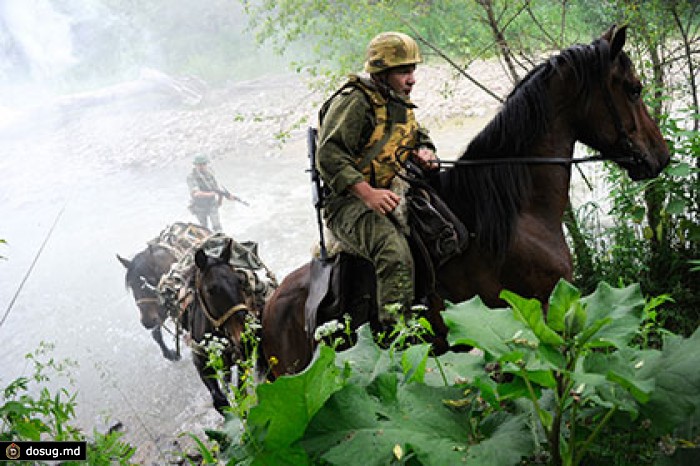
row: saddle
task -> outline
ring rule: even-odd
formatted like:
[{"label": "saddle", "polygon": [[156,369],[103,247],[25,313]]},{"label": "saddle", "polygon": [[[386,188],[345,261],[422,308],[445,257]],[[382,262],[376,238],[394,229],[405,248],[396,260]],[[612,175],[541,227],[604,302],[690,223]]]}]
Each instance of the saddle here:
[{"label": "saddle", "polygon": [[245,275],[247,284],[253,295],[254,312],[260,313],[265,302],[278,286],[275,275],[267,268],[258,255],[258,243],[250,241],[238,242],[223,233],[215,233],[194,242],[190,248],[171,267],[170,271],[162,276],[157,288],[158,294],[161,304],[165,306],[172,318],[177,319],[192,302],[193,292],[191,284],[194,273],[194,253],[197,248],[203,248],[208,256],[218,257],[226,244],[230,241],[232,250],[230,261],[231,266],[237,271]]},{"label": "saddle", "polygon": [[343,323],[347,313],[351,318],[351,327],[353,331],[364,323],[369,321],[373,328],[378,328],[377,298],[375,273],[373,265],[365,259],[345,252],[340,252],[331,258],[325,261],[319,258],[313,258],[310,265],[310,290],[305,306],[305,330],[312,339],[316,327],[333,320]]}]

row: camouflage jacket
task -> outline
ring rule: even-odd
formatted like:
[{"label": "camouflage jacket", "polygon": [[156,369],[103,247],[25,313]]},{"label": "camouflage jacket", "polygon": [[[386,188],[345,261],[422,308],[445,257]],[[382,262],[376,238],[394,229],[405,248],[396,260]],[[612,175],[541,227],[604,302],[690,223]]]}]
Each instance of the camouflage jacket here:
[{"label": "camouflage jacket", "polygon": [[[376,187],[387,188],[401,167],[399,162],[404,161],[410,152],[402,149],[406,147],[413,148],[424,146],[435,148],[426,131],[417,124],[413,111],[414,106],[410,101],[392,93],[388,96],[383,96],[370,80],[351,76],[349,81],[322,107],[319,118],[320,122],[317,167],[324,182],[331,189],[331,198],[346,195],[348,187],[364,180]],[[370,162],[364,160],[378,141],[382,144],[381,149]]]},{"label": "camouflage jacket", "polygon": [[208,170],[200,171],[198,169],[194,168],[187,177],[187,182],[191,198],[191,204],[194,208],[207,210],[216,206],[219,203],[217,197],[203,198],[193,196],[196,191],[214,191],[219,189],[218,184],[212,172]]}]

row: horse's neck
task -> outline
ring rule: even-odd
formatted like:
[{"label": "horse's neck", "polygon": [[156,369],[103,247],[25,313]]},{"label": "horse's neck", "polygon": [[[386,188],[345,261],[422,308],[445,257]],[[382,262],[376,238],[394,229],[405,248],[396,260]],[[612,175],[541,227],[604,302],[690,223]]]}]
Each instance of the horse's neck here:
[{"label": "horse's neck", "polygon": [[[532,183],[532,190],[529,203],[524,206],[524,210],[532,212],[539,212],[546,217],[561,220],[564,210],[569,202],[569,192],[571,177],[571,164],[532,164],[530,168]],[[572,159],[575,141],[573,132],[568,126],[565,119],[557,117],[549,130],[539,138],[532,148],[532,157]]]},{"label": "horse's neck", "polygon": [[177,259],[173,253],[167,248],[160,246],[156,246],[157,248],[156,252],[154,256],[157,260],[157,266],[161,275],[169,272],[172,265]]}]

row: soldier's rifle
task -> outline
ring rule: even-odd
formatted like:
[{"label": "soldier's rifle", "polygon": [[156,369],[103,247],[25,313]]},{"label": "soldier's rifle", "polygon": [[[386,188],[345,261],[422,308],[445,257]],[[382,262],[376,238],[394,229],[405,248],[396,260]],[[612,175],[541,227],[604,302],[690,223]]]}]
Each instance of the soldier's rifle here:
[{"label": "soldier's rifle", "polygon": [[227,199],[239,202],[246,206],[250,207],[250,204],[241,198],[231,193],[224,187],[220,187],[219,189],[215,189],[212,191]]},{"label": "soldier's rifle", "polygon": [[307,147],[310,166],[307,171],[310,173],[312,185],[312,199],[316,214],[319,231],[320,258],[323,263],[327,260],[327,252],[324,237],[324,230],[322,218],[322,210],[324,197],[322,183],[320,175],[316,167],[316,154],[317,128],[309,127],[307,133]]}]

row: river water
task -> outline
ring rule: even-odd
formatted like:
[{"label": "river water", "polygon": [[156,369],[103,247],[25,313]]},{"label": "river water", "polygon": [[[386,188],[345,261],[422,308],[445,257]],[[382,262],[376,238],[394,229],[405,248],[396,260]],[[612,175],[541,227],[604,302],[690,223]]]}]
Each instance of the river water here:
[{"label": "river water", "polygon": [[[188,211],[185,178],[190,168],[189,159],[164,167],[111,171],[62,159],[63,154],[34,152],[28,142],[25,153],[3,158],[0,167],[10,183],[3,183],[0,202],[2,206],[0,237],[8,242],[0,251],[7,259],[0,262],[0,304],[5,321],[0,329],[0,385],[5,386],[16,377],[33,373],[23,356],[36,349],[41,341],[56,344],[49,356],[77,360],[80,366],[73,370],[78,403],[76,420],[89,433],[93,426],[104,428],[119,421],[125,426],[126,439],[139,446],[145,442],[164,449],[162,438],[169,438],[184,425],[192,428],[218,422],[218,416],[211,408],[210,399],[193,366],[188,351],[180,362],[167,362],[140,322],[135,302],[124,286],[124,269],[114,254],[130,257],[145,247],[146,241],[156,236],[165,226],[176,221],[195,221]],[[214,163],[221,182],[251,205],[227,202],[220,211],[225,232],[238,240],[258,240],[263,261],[281,277],[308,258],[315,230],[302,144],[295,143],[275,158],[238,153]],[[172,336],[165,334],[166,340],[173,347]],[[38,256],[27,280],[22,282]]]}]

